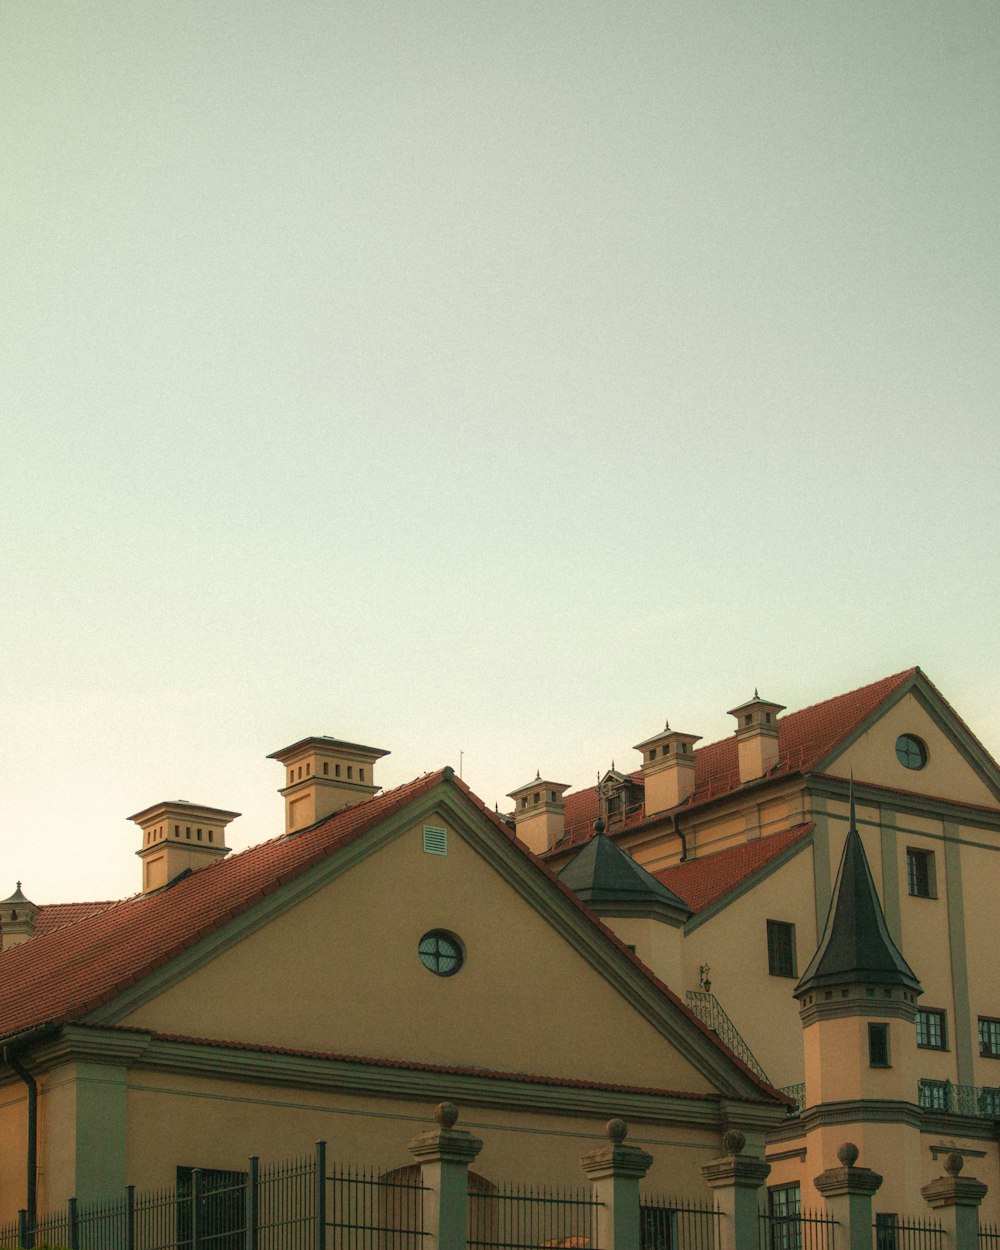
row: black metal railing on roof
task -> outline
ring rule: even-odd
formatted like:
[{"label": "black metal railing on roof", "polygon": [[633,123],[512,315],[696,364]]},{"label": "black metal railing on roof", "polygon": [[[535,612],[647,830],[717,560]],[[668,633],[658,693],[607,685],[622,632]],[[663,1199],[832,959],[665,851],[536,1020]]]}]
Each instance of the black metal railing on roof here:
[{"label": "black metal railing on roof", "polygon": [[760,1078],[770,1083],[768,1076],[731,1020],[719,1001],[713,993],[699,990],[686,992],[687,1005],[719,1038],[740,1059]]}]

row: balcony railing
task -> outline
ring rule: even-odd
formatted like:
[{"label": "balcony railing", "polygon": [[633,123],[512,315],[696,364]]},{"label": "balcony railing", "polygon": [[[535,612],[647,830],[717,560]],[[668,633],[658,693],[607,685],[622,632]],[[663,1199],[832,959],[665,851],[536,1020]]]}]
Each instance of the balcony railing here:
[{"label": "balcony railing", "polygon": [[961,1085],[945,1080],[923,1078],[918,1081],[918,1104],[927,1110],[994,1120],[1000,1120],[1000,1087],[984,1087]]},{"label": "balcony railing", "polygon": [[796,1110],[800,1112],[804,1109],[806,1104],[805,1095],[805,1083],[799,1083],[785,1087],[780,1087],[780,1092],[793,1099],[796,1105]]}]

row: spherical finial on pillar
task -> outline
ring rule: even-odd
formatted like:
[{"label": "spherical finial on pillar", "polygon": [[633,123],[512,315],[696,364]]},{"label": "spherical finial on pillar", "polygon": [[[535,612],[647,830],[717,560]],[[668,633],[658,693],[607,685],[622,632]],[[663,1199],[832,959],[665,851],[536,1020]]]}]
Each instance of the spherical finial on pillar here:
[{"label": "spherical finial on pillar", "polygon": [[446,1101],[438,1104],[435,1109],[434,1116],[435,1120],[442,1129],[449,1130],[454,1126],[459,1117],[459,1111],[455,1104],[451,1102]]},{"label": "spherical finial on pillar", "polygon": [[855,1165],[859,1156],[859,1149],[853,1142],[845,1142],[838,1148],[837,1155],[838,1159],[843,1166],[849,1168]]},{"label": "spherical finial on pillar", "polygon": [[732,1156],[738,1155],[742,1152],[745,1145],[745,1135],[741,1132],[737,1130],[728,1130],[723,1134],[722,1141],[723,1148],[727,1155]]},{"label": "spherical finial on pillar", "polygon": [[960,1153],[952,1151],[948,1154],[944,1161],[944,1168],[947,1174],[951,1176],[957,1176],[962,1170],[964,1166],[964,1158]]},{"label": "spherical finial on pillar", "polygon": [[616,1117],[609,1120],[605,1126],[605,1133],[614,1146],[621,1145],[624,1141],[628,1132],[628,1126],[624,1120]]}]

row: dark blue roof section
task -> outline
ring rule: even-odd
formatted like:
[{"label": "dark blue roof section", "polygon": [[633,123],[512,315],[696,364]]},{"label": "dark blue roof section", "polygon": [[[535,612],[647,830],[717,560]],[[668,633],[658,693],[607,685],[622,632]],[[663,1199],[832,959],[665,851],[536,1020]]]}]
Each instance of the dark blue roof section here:
[{"label": "dark blue roof section", "polygon": [[560,872],[558,877],[583,901],[598,912],[603,905],[619,908],[633,904],[637,911],[666,908],[683,920],[693,913],[686,903],[638,864],[603,833],[597,833]]},{"label": "dark blue roof section", "polygon": [[922,986],[890,936],[861,839],[857,831],[852,790],[850,812],[850,826],[835,884],[830,910],[819,946],[794,992],[797,999],[812,990],[861,982],[877,985],[904,986],[922,994]]}]

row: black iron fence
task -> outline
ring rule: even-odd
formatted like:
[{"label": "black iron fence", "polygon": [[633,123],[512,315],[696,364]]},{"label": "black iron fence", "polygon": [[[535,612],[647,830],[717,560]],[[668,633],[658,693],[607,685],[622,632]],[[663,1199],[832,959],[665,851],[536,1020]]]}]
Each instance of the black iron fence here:
[{"label": "black iron fence", "polygon": [[937,1221],[930,1218],[909,1217],[892,1214],[876,1215],[874,1227],[874,1240],[875,1250],[943,1250],[944,1236],[942,1225]]},{"label": "black iron fence", "polygon": [[570,1250],[594,1250],[597,1246],[597,1214],[600,1204],[593,1199],[589,1188],[485,1184],[469,1178],[467,1244],[470,1250],[538,1250],[543,1247]]},{"label": "black iron fence", "polygon": [[819,1212],[805,1210],[779,1214],[761,1210],[758,1219],[758,1250],[834,1250],[836,1221]]},{"label": "black iron fence", "polygon": [[714,1250],[720,1244],[719,1227],[721,1214],[713,1202],[645,1194],[641,1197],[640,1216],[640,1250]]},{"label": "black iron fence", "polygon": [[978,1240],[979,1250],[1000,1250],[1000,1226],[993,1224],[980,1225],[978,1236]]}]

